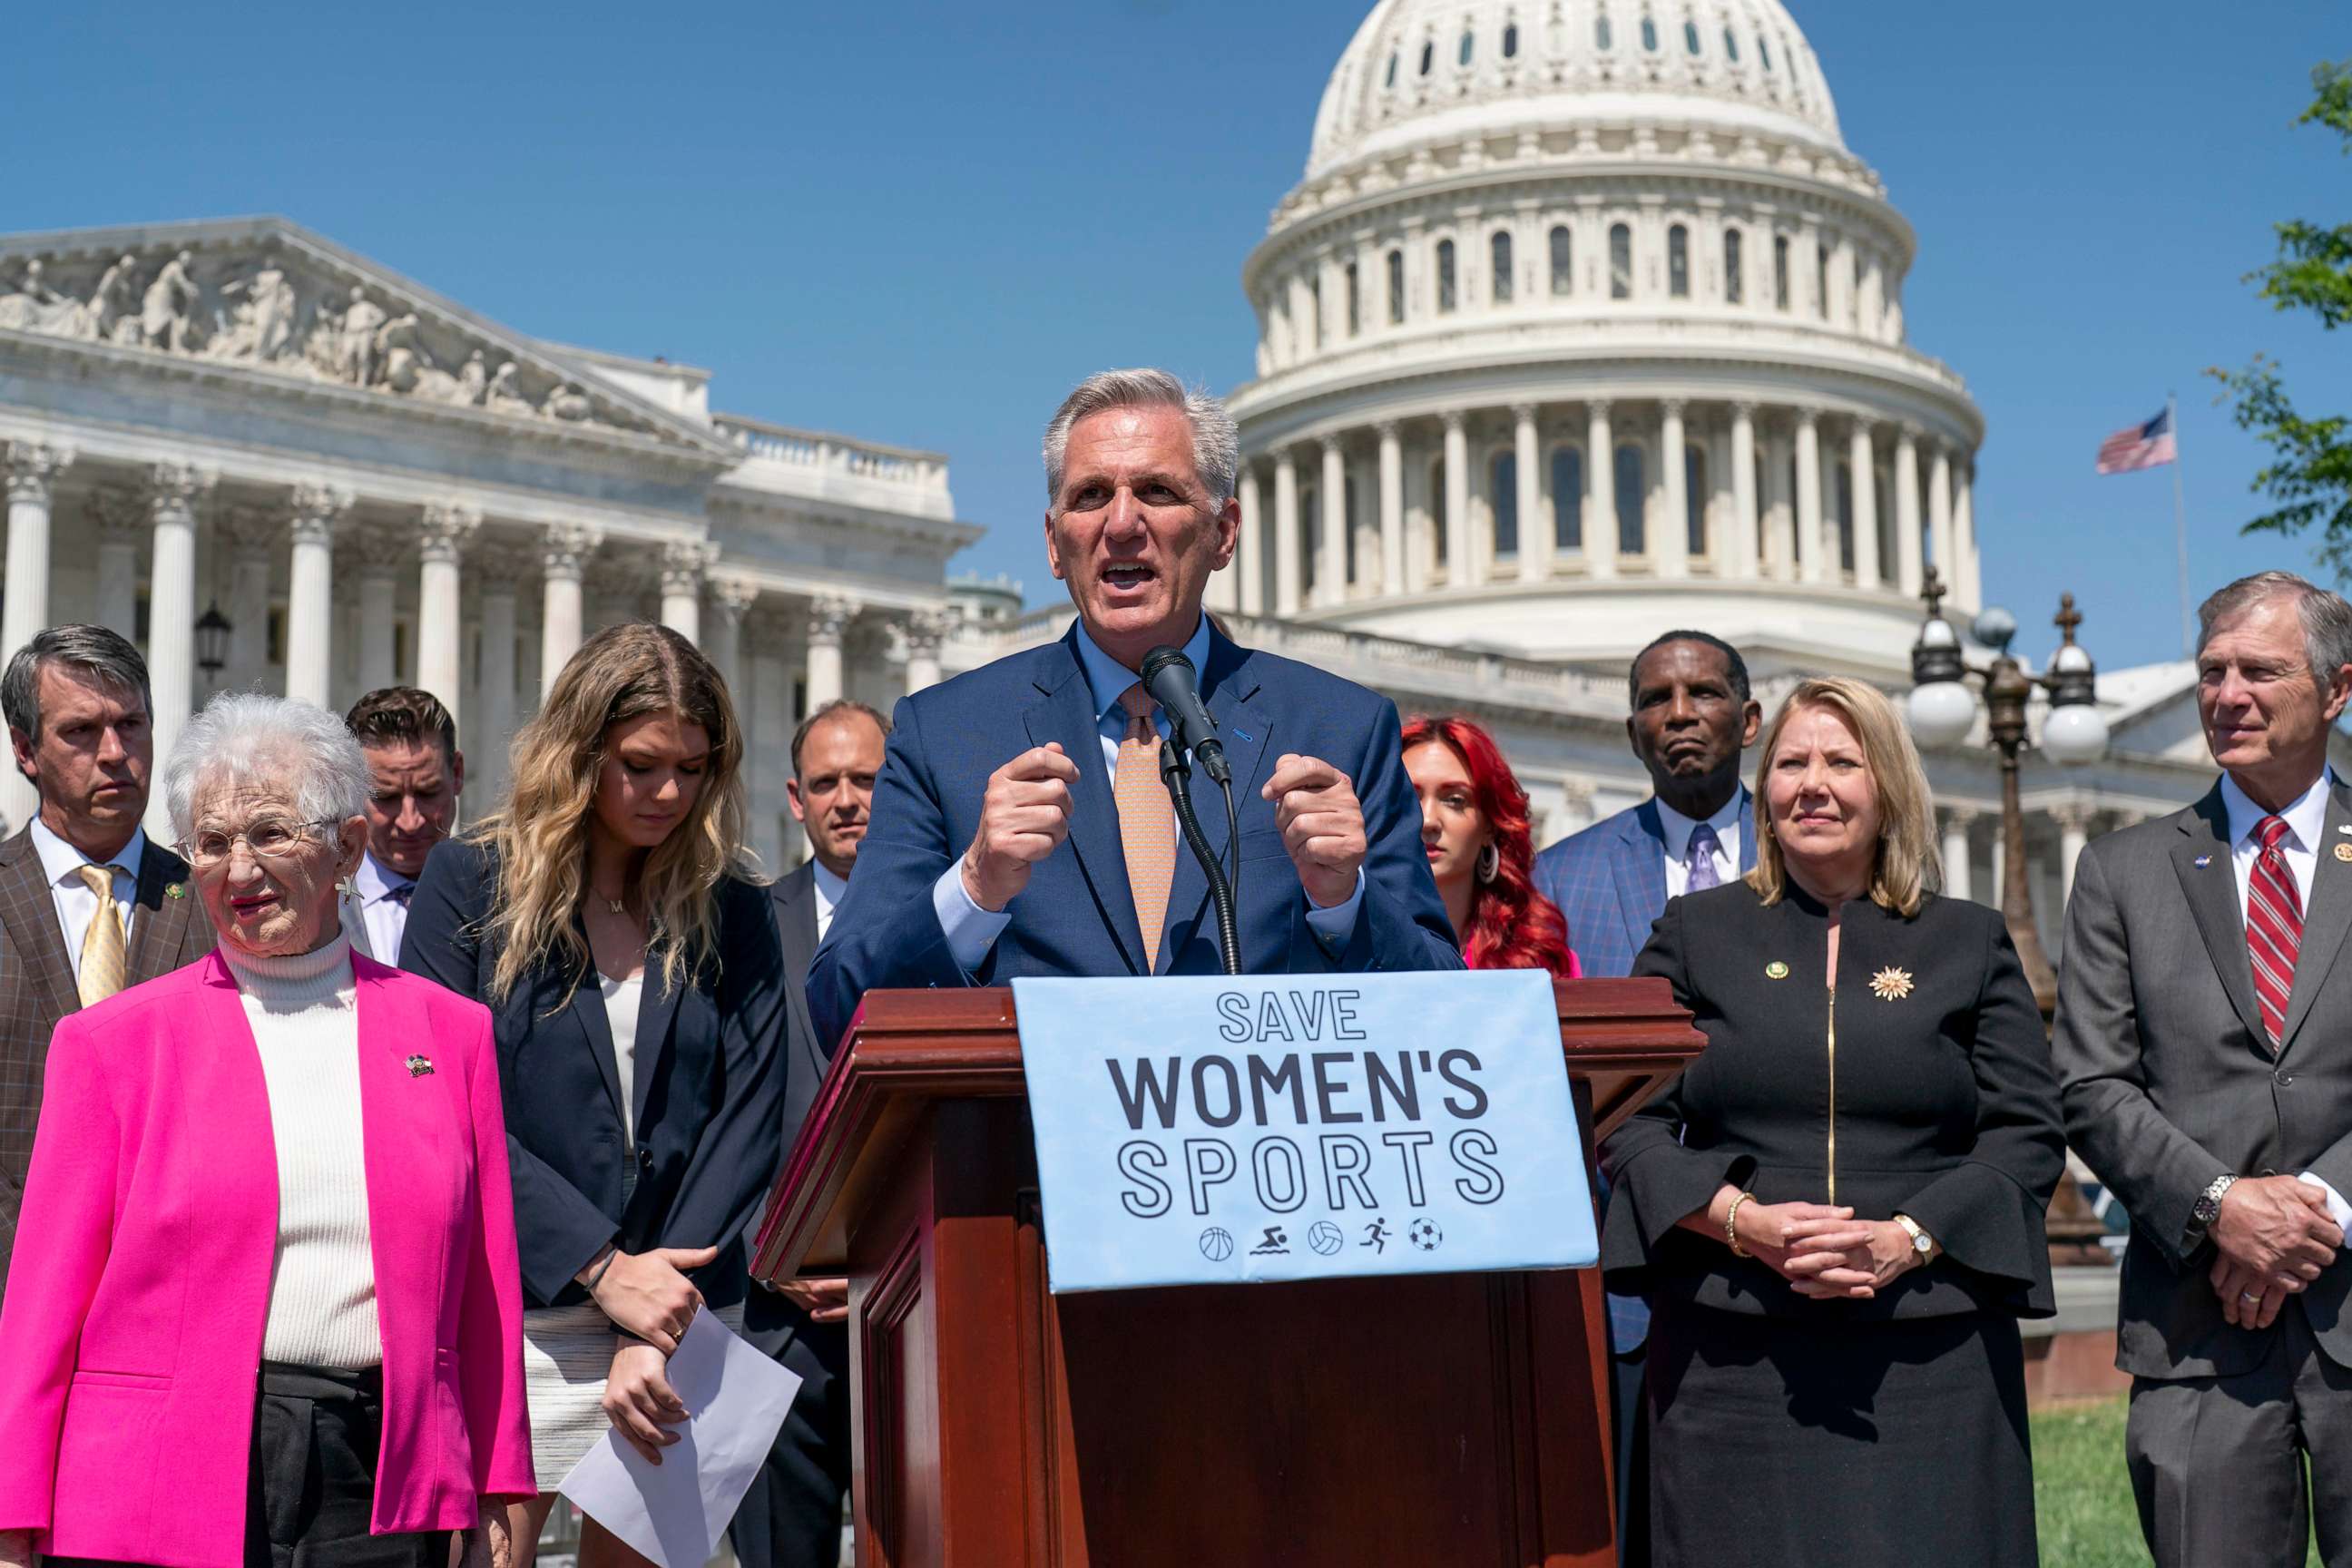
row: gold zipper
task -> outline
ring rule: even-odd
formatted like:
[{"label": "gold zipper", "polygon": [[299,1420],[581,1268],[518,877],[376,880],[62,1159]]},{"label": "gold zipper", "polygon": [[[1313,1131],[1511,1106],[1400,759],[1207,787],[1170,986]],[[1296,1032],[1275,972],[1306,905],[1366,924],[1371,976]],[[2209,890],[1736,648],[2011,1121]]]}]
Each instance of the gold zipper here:
[{"label": "gold zipper", "polygon": [[1829,1087],[1829,1116],[1827,1143],[1828,1169],[1827,1176],[1828,1204],[1833,1207],[1837,1203],[1835,1159],[1836,1141],[1836,1069],[1835,986],[1833,982],[1829,988],[1827,1042]]}]

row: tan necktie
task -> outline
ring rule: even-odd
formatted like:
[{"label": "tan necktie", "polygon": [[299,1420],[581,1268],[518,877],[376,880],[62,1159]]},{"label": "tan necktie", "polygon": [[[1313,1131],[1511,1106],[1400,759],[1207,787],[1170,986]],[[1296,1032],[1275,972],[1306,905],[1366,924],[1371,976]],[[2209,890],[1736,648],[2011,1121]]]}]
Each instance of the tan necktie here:
[{"label": "tan necktie", "polygon": [[1128,732],[1118,745],[1114,791],[1125,860],[1149,968],[1155,965],[1171,889],[1175,856],[1175,829],[1172,804],[1159,776],[1160,740],[1150,720],[1154,705],[1139,681],[1123,692],[1119,700],[1129,716]]},{"label": "tan necktie", "polygon": [[78,873],[98,899],[98,907],[85,932],[78,977],[80,1004],[86,1007],[113,995],[123,988],[126,975],[126,940],[121,914],[113,896],[113,868],[85,863]]}]

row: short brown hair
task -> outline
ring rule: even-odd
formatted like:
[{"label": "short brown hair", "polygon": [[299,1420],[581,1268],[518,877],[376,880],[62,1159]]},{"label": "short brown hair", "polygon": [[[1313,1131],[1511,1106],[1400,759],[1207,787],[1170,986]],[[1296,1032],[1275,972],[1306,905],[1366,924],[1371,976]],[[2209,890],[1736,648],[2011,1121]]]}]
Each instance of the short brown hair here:
[{"label": "short brown hair", "polygon": [[345,723],[363,747],[390,742],[439,740],[446,760],[454,760],[458,752],[456,721],[440,700],[421,689],[395,686],[377,689],[363,695],[346,715]]},{"label": "short brown hair", "polygon": [[1854,736],[1871,773],[1880,816],[1880,835],[1868,887],[1871,901],[1906,918],[1917,915],[1927,892],[1940,881],[1932,794],[1908,731],[1890,700],[1873,686],[1846,677],[1804,679],[1789,694],[1763,736],[1754,795],[1758,847],[1757,865],[1745,879],[1767,907],[1779,901],[1786,889],[1786,865],[1771,826],[1768,785],[1779,740],[1790,720],[1801,711],[1822,709],[1837,716]]},{"label": "short brown hair", "polygon": [[790,753],[793,777],[798,778],[801,769],[801,761],[806,740],[818,724],[851,713],[861,714],[873,721],[886,740],[891,732],[891,723],[878,710],[866,703],[849,699],[835,699],[819,706],[800,723],[792,737]]}]

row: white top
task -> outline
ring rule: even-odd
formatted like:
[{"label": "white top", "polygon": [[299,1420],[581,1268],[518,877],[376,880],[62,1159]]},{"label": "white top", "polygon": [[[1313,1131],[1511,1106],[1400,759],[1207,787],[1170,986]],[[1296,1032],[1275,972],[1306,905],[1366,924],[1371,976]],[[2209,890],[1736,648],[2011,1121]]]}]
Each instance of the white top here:
[{"label": "white top", "polygon": [[[1741,835],[1751,805],[1751,795],[1743,787],[1737,789],[1725,805],[1706,820],[1717,834],[1718,847],[1714,855],[1719,885],[1736,879],[1740,874]],[[1687,893],[1689,879],[1686,859],[1690,839],[1698,824],[1659,799],[1656,803],[1664,838],[1664,855],[1667,896],[1671,899]]]},{"label": "white top", "polygon": [[289,957],[251,958],[223,943],[220,950],[238,985],[267,1086],[278,1173],[278,1202],[276,1247],[262,1354],[268,1360],[356,1371],[380,1365],[383,1355],[376,1305],[361,1093],[356,985],[348,938],[340,937],[314,952]]},{"label": "white top", "polygon": [[624,1137],[625,1169],[634,1172],[634,1048],[643,990],[643,974],[617,981],[599,973],[599,981],[614,1048],[620,1098]]},{"label": "white top", "polygon": [[352,879],[365,932],[369,955],[388,965],[397,965],[410,906],[393,894],[414,886],[414,880],[401,876],[382,865],[370,852],[365,852]]},{"label": "white top", "polygon": [[[2280,813],[2289,829],[2280,847],[2297,889],[2298,906],[2307,913],[2324,829],[2326,805],[2333,780],[2332,771],[2323,768],[2320,777]],[[2271,814],[2252,801],[2226,772],[2221,784],[2231,851],[2231,863],[2242,919],[2248,904],[2252,871],[2261,847],[2256,831],[2262,820]]]},{"label": "white top", "polygon": [[822,942],[829,930],[835,910],[845,895],[848,884],[846,879],[833,873],[819,861],[812,861],[816,904],[816,924],[818,942]]},{"label": "white top", "polygon": [[[87,932],[98,908],[98,898],[79,874],[79,868],[94,860],[51,830],[37,815],[29,824],[29,837],[49,883],[68,962],[77,982]],[[136,883],[146,842],[143,829],[135,829],[130,840],[107,864],[113,868],[112,890],[127,941],[133,935]]]}]

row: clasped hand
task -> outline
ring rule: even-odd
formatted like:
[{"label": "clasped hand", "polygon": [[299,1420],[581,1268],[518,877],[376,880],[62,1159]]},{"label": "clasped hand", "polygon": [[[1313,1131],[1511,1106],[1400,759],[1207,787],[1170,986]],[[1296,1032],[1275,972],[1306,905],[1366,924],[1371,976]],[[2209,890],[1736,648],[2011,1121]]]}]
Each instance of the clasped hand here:
[{"label": "clasped hand", "polygon": [[[1816,1300],[1867,1300],[1920,1262],[1908,1232],[1893,1221],[1857,1221],[1851,1207],[1797,1202],[1768,1205],[1750,1199],[1738,1205],[1735,1226],[1743,1248],[1789,1280],[1796,1293]],[[1729,1204],[1720,1194],[1709,1211],[1718,1240],[1723,1235],[1721,1217]]]},{"label": "clasped hand", "polygon": [[[1079,767],[1056,742],[1021,753],[991,774],[983,795],[979,826],[961,864],[961,879],[966,894],[982,910],[1000,913],[1025,887],[1033,871],[1067,838]],[[1352,896],[1368,847],[1362,809],[1348,774],[1318,758],[1285,752],[1260,792],[1276,807],[1277,826],[1309,900],[1321,909],[1339,905]]]},{"label": "clasped hand", "polygon": [[2292,1175],[2241,1179],[2229,1186],[2210,1231],[2217,1255],[2208,1276],[2229,1323],[2242,1328],[2264,1329],[2272,1325],[2288,1296],[2303,1290],[2333,1263],[2345,1237],[2329,1214],[2324,1191]]}]

